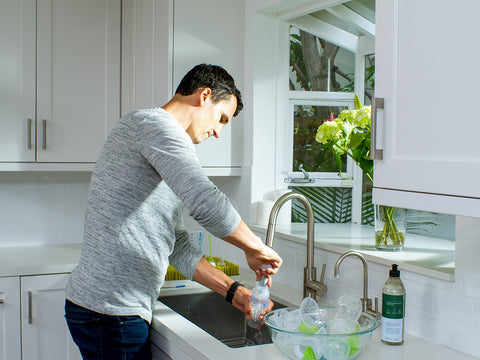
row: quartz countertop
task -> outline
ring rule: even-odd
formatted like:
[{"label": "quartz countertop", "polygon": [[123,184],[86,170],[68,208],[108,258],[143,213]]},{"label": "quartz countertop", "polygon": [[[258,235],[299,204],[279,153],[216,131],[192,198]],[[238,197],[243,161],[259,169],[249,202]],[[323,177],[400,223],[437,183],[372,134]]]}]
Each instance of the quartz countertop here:
[{"label": "quartz countertop", "polygon": [[[447,281],[453,281],[455,266],[455,241],[407,233],[405,240],[404,250],[400,252],[379,251],[375,249],[374,240],[374,230],[372,226],[348,223],[338,224],[315,223],[315,247],[340,254],[344,253],[346,249],[360,251],[365,257],[367,261],[388,266],[393,262],[401,265],[401,269]],[[294,223],[289,225],[276,225],[275,236],[298,243],[306,243],[307,224],[299,223]],[[266,234],[266,226],[251,225],[252,230],[258,233]]]},{"label": "quartz countertop", "polygon": [[57,245],[42,245],[30,246],[8,247],[0,247],[0,277],[34,275],[60,273],[68,273],[72,271],[78,263],[80,256],[81,248],[81,244],[61,244]]}]

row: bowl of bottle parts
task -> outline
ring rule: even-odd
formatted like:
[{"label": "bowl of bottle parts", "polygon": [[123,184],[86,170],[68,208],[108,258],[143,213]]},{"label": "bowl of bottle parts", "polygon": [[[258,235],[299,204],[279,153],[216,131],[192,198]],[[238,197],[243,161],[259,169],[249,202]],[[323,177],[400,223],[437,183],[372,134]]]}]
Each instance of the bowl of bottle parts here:
[{"label": "bowl of bottle parts", "polygon": [[274,344],[280,351],[290,359],[297,360],[339,360],[354,359],[364,350],[370,341],[373,333],[379,327],[379,322],[374,316],[362,312],[362,305],[358,298],[348,294],[340,297],[335,306],[319,306],[315,300],[309,297],[304,298],[300,306],[283,308],[269,312],[263,319],[268,328]]}]

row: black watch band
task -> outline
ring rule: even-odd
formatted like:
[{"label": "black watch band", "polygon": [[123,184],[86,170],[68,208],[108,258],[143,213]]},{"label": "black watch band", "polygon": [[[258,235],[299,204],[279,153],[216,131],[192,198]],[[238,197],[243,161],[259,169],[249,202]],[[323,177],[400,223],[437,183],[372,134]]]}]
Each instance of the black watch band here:
[{"label": "black watch band", "polygon": [[230,287],[227,292],[226,299],[227,302],[232,303],[232,300],[234,296],[235,292],[239,286],[243,286],[240,282],[236,281],[230,286]]}]

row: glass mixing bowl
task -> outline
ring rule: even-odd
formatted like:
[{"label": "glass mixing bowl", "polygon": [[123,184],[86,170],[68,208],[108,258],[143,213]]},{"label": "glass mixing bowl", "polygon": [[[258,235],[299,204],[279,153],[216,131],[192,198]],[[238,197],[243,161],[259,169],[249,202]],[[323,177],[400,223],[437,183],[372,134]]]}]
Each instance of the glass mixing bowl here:
[{"label": "glass mixing bowl", "polygon": [[[358,356],[366,347],[370,341],[373,333],[379,327],[379,321],[373,316],[365,313],[361,313],[355,331],[347,334],[328,334],[325,329],[307,329],[301,327],[302,331],[298,331],[301,321],[300,308],[297,306],[274,310],[269,313],[264,317],[264,321],[270,332],[273,342],[278,349],[291,360],[341,360],[352,359]],[[286,325],[283,325],[284,321],[278,319],[279,311],[288,318]],[[320,310],[328,312],[335,312],[335,307],[320,307]]]}]

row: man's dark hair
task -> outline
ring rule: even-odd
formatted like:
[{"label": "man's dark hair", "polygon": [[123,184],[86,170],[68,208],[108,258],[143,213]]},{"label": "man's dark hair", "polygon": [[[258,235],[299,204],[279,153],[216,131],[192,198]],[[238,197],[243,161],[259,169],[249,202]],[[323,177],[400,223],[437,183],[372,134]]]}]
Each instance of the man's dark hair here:
[{"label": "man's dark hair", "polygon": [[207,64],[199,64],[193,68],[185,75],[176,89],[176,93],[184,96],[193,94],[197,90],[209,87],[212,91],[211,95],[212,101],[215,104],[223,100],[228,100],[232,94],[237,98],[237,107],[233,116],[237,116],[243,107],[241,92],[236,86],[233,78],[226,70],[219,66]]}]

